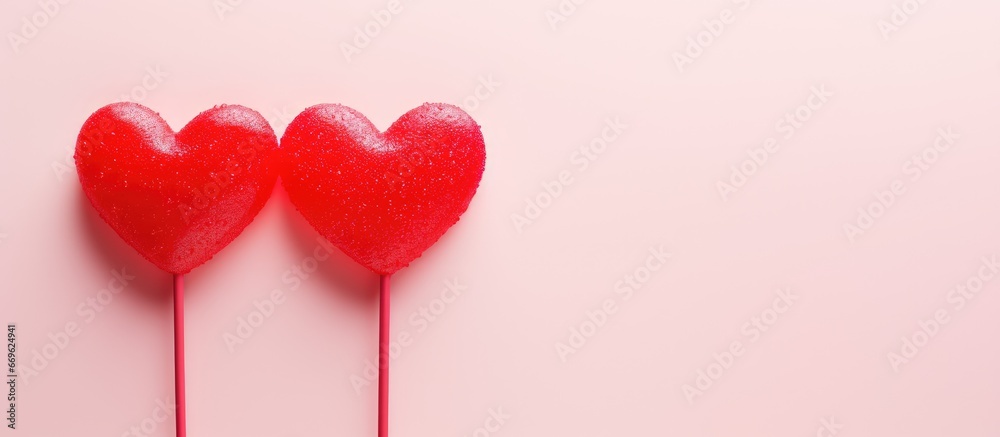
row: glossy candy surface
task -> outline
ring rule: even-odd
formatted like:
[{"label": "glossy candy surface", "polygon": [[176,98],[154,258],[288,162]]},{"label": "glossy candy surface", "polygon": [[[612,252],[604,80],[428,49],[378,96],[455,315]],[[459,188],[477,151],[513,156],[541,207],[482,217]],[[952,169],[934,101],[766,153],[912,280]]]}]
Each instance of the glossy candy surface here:
[{"label": "glossy candy surface", "polygon": [[465,212],[479,184],[485,165],[485,145],[479,125],[467,114],[455,106],[443,104],[425,104],[403,115],[383,133],[361,114],[345,106],[326,104],[309,107],[291,122],[282,138],[282,182],[292,202],[308,221],[322,235],[353,259],[376,273],[390,274],[406,266],[434,244]]},{"label": "glossy candy surface", "polygon": [[85,193],[98,213],[125,241],[151,262],[168,273],[183,274],[207,261],[239,235],[265,204],[277,179],[277,139],[267,121],[254,110],[236,105],[221,105],[201,113],[176,134],[158,114],[141,105],[133,103],[115,103],[99,109],[85,123],[78,138],[75,157],[79,177]]}]

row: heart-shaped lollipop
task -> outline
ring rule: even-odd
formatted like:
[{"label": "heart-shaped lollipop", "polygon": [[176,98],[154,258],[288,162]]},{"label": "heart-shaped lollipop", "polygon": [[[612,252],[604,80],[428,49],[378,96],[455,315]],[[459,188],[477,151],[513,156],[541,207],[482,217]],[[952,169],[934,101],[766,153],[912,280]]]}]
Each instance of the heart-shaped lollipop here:
[{"label": "heart-shaped lollipop", "polygon": [[318,232],[353,259],[380,275],[389,275],[406,266],[434,244],[466,211],[481,179],[485,163],[485,145],[479,125],[467,114],[457,107],[445,104],[425,104],[406,113],[381,134],[365,116],[343,105],[324,104],[307,108],[289,124],[282,138],[282,181],[291,201]]},{"label": "heart-shaped lollipop", "polygon": [[239,235],[265,204],[277,179],[278,167],[275,162],[277,139],[266,120],[257,112],[242,106],[222,105],[201,113],[176,135],[163,119],[150,109],[136,103],[115,103],[99,109],[85,123],[78,137],[75,158],[78,174],[86,195],[99,214],[121,237],[144,257],[160,268],[173,274],[174,353],[176,420],[176,437],[186,437],[186,412],[184,358],[184,299],[183,274],[205,262]]},{"label": "heart-shaped lollipop", "polygon": [[278,171],[274,155],[277,149],[277,139],[266,120],[254,110],[238,105],[221,105],[201,113],[176,134],[158,114],[141,105],[133,103],[115,103],[99,109],[85,123],[78,138],[75,157],[78,174],[86,195],[101,217],[130,245],[144,257],[163,270],[176,274],[182,274],[205,262],[238,236],[265,204],[277,179]]},{"label": "heart-shaped lollipop", "polygon": [[382,134],[360,113],[342,105],[319,105],[308,108],[290,123],[282,138],[282,179],[292,203],[322,235],[348,255],[380,276],[378,396],[378,437],[388,437],[388,399],[390,276],[418,257],[445,233],[467,209],[481,179],[485,164],[485,144],[479,125],[461,109],[447,104],[425,104],[406,113]]}]

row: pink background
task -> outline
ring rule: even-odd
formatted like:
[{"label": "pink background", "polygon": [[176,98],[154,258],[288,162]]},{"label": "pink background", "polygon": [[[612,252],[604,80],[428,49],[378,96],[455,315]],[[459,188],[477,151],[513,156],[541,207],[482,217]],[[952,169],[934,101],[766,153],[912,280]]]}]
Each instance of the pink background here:
[{"label": "pink background", "polygon": [[[0,49],[0,205],[0,275],[3,279],[0,323],[17,323],[21,365],[38,371],[19,386],[20,436],[118,436],[143,427],[153,436],[173,435],[173,423],[156,408],[172,398],[169,280],[120,242],[86,205],[68,157],[82,122],[97,108],[130,94],[178,128],[214,103],[238,103],[258,109],[281,133],[290,118],[312,103],[336,102],[355,107],[384,129],[399,115],[425,101],[464,103],[483,127],[488,149],[487,174],[470,210],[442,241],[394,279],[394,330],[412,337],[393,361],[391,427],[394,436],[616,436],[621,435],[762,436],[1000,436],[1000,282],[982,260],[1000,252],[1000,31],[997,1],[929,1],[894,18],[902,25],[886,37],[879,27],[904,0],[587,1],[550,26],[560,1],[376,0],[328,2],[244,0],[218,14],[226,0],[68,2],[50,17],[35,0],[13,0],[0,5],[5,42],[27,30],[30,40]],[[233,244],[187,278],[189,428],[191,436],[358,436],[375,434],[375,386],[352,387],[376,354],[376,278],[336,253],[298,286],[285,275],[295,266],[310,267],[317,237],[278,189],[258,218]],[[398,12],[349,62],[341,50],[377,11],[391,6]],[[725,200],[717,188],[753,155],[768,160]],[[135,278],[98,313],[85,310],[122,268]],[[539,196],[546,206],[530,225],[517,229],[511,219]],[[681,71],[674,59],[690,38],[710,43]],[[858,221],[860,207],[878,215],[864,234],[850,239],[843,226]],[[672,255],[666,266],[646,276],[647,251],[661,246]],[[254,307],[276,289],[288,296],[264,318]],[[608,118],[626,125],[605,147],[599,140]],[[258,326],[237,345],[226,341],[248,317]],[[465,288],[450,304],[437,299],[451,279]],[[554,200],[546,203],[545,182],[567,180]],[[630,295],[621,283],[636,274],[647,281]],[[955,131],[957,140],[933,147],[939,129]],[[23,23],[37,14],[43,25],[34,35]],[[831,93],[807,110],[813,88]],[[580,149],[604,150],[584,166]],[[778,289],[790,289],[792,305],[776,300]],[[66,323],[77,324],[76,335],[61,342]],[[440,313],[420,324],[420,307]],[[38,370],[31,358],[55,354]],[[893,366],[890,353],[912,358]],[[689,401],[686,385],[704,391]],[[767,332],[752,324],[763,316]],[[733,341],[740,356],[727,355]]]}]

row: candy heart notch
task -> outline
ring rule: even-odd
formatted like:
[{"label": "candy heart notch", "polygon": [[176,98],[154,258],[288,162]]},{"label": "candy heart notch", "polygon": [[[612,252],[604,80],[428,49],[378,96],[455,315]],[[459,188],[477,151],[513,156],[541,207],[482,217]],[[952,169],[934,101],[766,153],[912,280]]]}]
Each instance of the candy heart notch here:
[{"label": "candy heart notch", "polygon": [[277,179],[277,138],[266,120],[254,110],[239,105],[221,105],[201,113],[176,134],[160,116],[145,106],[133,103],[115,103],[99,109],[84,124],[77,141],[75,159],[78,173],[84,192],[101,217],[130,245],[153,264],[170,273],[183,274],[207,261],[239,235],[265,204]]},{"label": "candy heart notch", "polygon": [[324,104],[308,108],[290,123],[282,138],[282,181],[291,201],[317,231],[350,257],[379,275],[389,275],[406,266],[434,244],[465,212],[478,187],[485,165],[485,144],[479,125],[467,114],[455,106],[443,104],[425,104],[406,113],[381,134],[365,116],[343,105]]}]

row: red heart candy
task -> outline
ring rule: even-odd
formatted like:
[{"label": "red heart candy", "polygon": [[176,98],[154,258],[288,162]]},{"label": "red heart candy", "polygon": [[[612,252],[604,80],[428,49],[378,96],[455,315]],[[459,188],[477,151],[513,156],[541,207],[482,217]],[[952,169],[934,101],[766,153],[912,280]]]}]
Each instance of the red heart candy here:
[{"label": "red heart candy", "polygon": [[363,115],[345,106],[324,104],[308,108],[290,123],[282,138],[282,181],[291,201],[313,227],[350,257],[375,272],[384,275],[391,274],[409,264],[431,246],[454,224],[468,207],[481,179],[485,164],[485,146],[480,127],[469,115],[455,106],[443,104],[426,104],[403,115],[383,134]]},{"label": "red heart candy", "polygon": [[183,274],[207,261],[239,235],[265,204],[277,179],[278,169],[276,163],[277,139],[267,121],[254,110],[236,105],[222,105],[201,113],[176,135],[163,119],[150,109],[136,103],[115,103],[99,109],[85,122],[77,141],[75,161],[84,192],[101,217],[130,245],[159,268],[175,274]]}]

